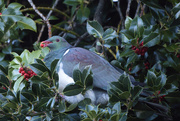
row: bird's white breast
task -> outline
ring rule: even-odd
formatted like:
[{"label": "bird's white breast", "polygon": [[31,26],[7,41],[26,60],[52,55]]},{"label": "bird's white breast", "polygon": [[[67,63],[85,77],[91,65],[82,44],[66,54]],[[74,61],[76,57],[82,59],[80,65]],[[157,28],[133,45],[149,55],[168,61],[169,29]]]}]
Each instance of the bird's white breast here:
[{"label": "bird's white breast", "polygon": [[[68,76],[64,71],[63,68],[63,64],[61,61],[59,65],[59,70],[58,74],[59,76],[59,91],[60,93],[64,91],[63,90],[66,86],[67,85],[71,83],[75,83],[72,77]],[[64,54],[63,56],[64,56],[69,52],[69,48]]]}]

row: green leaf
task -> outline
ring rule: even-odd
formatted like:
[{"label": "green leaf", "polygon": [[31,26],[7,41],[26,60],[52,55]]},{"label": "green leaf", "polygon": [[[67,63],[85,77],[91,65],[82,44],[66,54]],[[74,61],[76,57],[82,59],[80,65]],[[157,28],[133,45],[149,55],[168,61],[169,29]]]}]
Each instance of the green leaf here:
[{"label": "green leaf", "polygon": [[35,110],[43,111],[45,108],[50,98],[51,97],[42,97],[40,101],[39,101],[35,107]]},{"label": "green leaf", "polygon": [[135,86],[133,90],[131,90],[132,98],[132,100],[135,100],[140,94],[143,90],[143,88],[139,86]]},{"label": "green leaf", "polygon": [[163,88],[165,86],[167,78],[165,74],[162,72],[161,73],[160,77],[159,75],[160,80],[160,84],[159,82],[160,85],[160,88]]},{"label": "green leaf", "polygon": [[111,28],[107,29],[103,34],[103,35],[102,39],[106,42],[109,40],[113,40],[115,38],[119,36],[117,35],[116,31]]},{"label": "green leaf", "polygon": [[118,102],[113,106],[112,110],[115,110],[117,114],[120,114],[121,112],[121,104],[122,103]]},{"label": "green leaf", "polygon": [[86,98],[78,103],[78,107],[81,109],[85,109],[86,105],[91,104],[91,99],[87,98]]},{"label": "green leaf", "polygon": [[6,75],[8,75],[8,70],[1,65],[0,66],[0,71],[1,71]]},{"label": "green leaf", "polygon": [[133,56],[128,57],[126,65],[127,67],[129,64],[134,62],[137,61],[138,57],[138,55],[136,54],[131,55]]},{"label": "green leaf", "polygon": [[127,31],[130,27],[132,20],[132,18],[128,17],[130,16],[127,16],[125,22],[125,29],[127,29]]},{"label": "green leaf", "polygon": [[144,46],[149,47],[155,46],[155,45],[159,44],[160,40],[160,34],[158,33],[150,33],[149,35],[141,40],[142,41],[144,42]]},{"label": "green leaf", "polygon": [[73,110],[77,107],[77,104],[75,103],[70,105],[66,108],[66,112],[69,112]]},{"label": "green leaf", "polygon": [[82,74],[80,70],[79,69],[79,64],[78,64],[74,67],[73,72],[73,78],[75,82],[78,82],[79,81],[83,83],[82,80],[83,82],[82,78]]},{"label": "green leaf", "polygon": [[123,74],[122,74],[118,80],[119,83],[123,85],[123,91],[129,91],[130,93],[131,89],[131,82],[129,76],[128,77],[125,73]]},{"label": "green leaf", "polygon": [[136,17],[133,19],[129,28],[129,32],[130,30],[133,34],[134,32],[134,37],[136,37],[140,38],[142,35],[144,31],[144,29],[143,22],[141,18],[137,16],[138,17]]},{"label": "green leaf", "polygon": [[18,78],[15,83],[13,87],[14,91],[17,92],[19,91],[20,85],[23,80],[24,76],[22,76]]},{"label": "green leaf", "polygon": [[9,87],[10,83],[9,85],[9,81],[8,78],[3,75],[0,75],[0,82],[1,84],[7,86],[5,87]]},{"label": "green leaf", "polygon": [[86,20],[89,18],[90,11],[89,8],[85,7],[82,8],[84,9],[79,9],[77,12],[77,19],[81,24]]},{"label": "green leaf", "polygon": [[130,92],[128,91],[124,91],[126,92],[121,92],[123,93],[119,94],[119,98],[123,99],[124,100],[128,99],[130,96]]},{"label": "green leaf", "polygon": [[104,31],[102,26],[96,21],[88,21],[86,25],[87,30],[90,35],[92,35],[96,38],[102,38]]},{"label": "green leaf", "polygon": [[34,76],[30,78],[30,80],[32,83],[39,84],[43,84],[49,79],[42,77],[44,76],[40,77],[38,76]]},{"label": "green leaf", "polygon": [[72,6],[76,6],[80,3],[79,2],[78,0],[64,0],[64,2],[62,3]]},{"label": "green leaf", "polygon": [[64,113],[66,110],[66,108],[65,101],[61,100],[63,101],[60,101],[59,105],[58,110],[60,113]]},{"label": "green leaf", "polygon": [[21,20],[17,22],[18,27],[23,30],[24,29],[28,29],[36,32],[37,30],[35,22],[31,19],[26,17],[21,17]]},{"label": "green leaf", "polygon": [[18,3],[14,3],[16,2],[10,4],[9,3],[8,8],[11,8],[19,10],[23,5],[22,5]]},{"label": "green leaf", "polygon": [[2,61],[4,59],[5,55],[6,54],[0,53],[0,61]]},{"label": "green leaf", "polygon": [[51,73],[52,78],[56,70],[56,67],[59,61],[59,59],[55,59],[51,64],[51,69],[50,67]]},{"label": "green leaf", "polygon": [[44,66],[44,65],[36,63],[32,64],[30,64],[30,67],[36,74],[41,75],[45,72],[50,70],[46,69],[48,68]]},{"label": "green leaf", "polygon": [[149,70],[148,69],[147,78],[147,83],[149,87],[152,87],[156,85],[156,80],[157,78],[155,73]]},{"label": "green leaf", "polygon": [[83,87],[82,87],[78,85],[72,84],[70,84],[66,86],[63,91],[64,95],[69,96],[73,96],[78,94],[82,92],[83,91]]},{"label": "green leaf", "polygon": [[2,49],[2,53],[7,54],[11,54],[12,48],[12,46],[10,45]]},{"label": "green leaf", "polygon": [[135,55],[133,50],[131,49],[125,49],[120,55],[120,57],[125,57],[129,56],[133,54]]}]

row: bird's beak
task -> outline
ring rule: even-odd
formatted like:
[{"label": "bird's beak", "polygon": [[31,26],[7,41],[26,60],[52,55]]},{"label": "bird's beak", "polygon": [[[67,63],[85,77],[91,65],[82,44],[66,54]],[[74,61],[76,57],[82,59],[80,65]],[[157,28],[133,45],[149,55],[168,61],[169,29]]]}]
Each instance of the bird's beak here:
[{"label": "bird's beak", "polygon": [[42,41],[40,44],[40,45],[42,48],[46,47],[51,43],[53,42],[49,41]]}]

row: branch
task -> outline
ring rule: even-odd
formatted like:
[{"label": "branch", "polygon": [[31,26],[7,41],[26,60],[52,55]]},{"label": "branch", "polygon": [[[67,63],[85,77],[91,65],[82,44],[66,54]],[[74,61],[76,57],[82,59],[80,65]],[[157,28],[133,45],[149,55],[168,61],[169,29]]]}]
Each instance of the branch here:
[{"label": "branch", "polygon": [[106,0],[99,0],[99,2],[95,12],[94,19],[95,20],[97,20],[101,25],[102,23],[102,21],[103,11]]},{"label": "branch", "polygon": [[[60,14],[68,18],[70,18],[66,13],[54,8],[55,9],[48,7],[37,7],[38,10],[51,10]],[[35,9],[32,8],[24,8],[26,9],[22,9],[21,12],[31,11]]]},{"label": "branch", "polygon": [[120,0],[118,0],[117,7],[115,5],[115,7],[119,14],[121,21],[122,29],[124,29],[124,19],[120,6]]},{"label": "branch", "polygon": [[[79,35],[73,31],[67,30],[58,26],[54,25],[51,26],[59,30],[72,34],[78,37],[79,37]],[[39,21],[34,21],[38,24],[45,24]]]},{"label": "branch", "polygon": [[143,14],[144,10],[146,6],[145,3],[141,8],[140,18]]},{"label": "branch", "polygon": [[131,3],[133,1],[129,0],[128,1],[128,3],[126,11],[126,16],[129,16],[129,14]]},{"label": "branch", "polygon": [[138,4],[135,15],[135,18],[137,16],[140,8],[141,2],[138,0],[137,0]]},{"label": "branch", "polygon": [[[52,11],[51,9],[46,17],[47,21],[48,19],[51,15],[53,11],[53,10],[56,6],[58,4],[59,0],[56,0],[53,5],[52,7]],[[45,25],[42,25],[41,30],[38,37],[37,42],[39,42],[45,27]]]},{"label": "branch", "polygon": [[87,31],[86,33],[85,33],[79,37],[77,41],[75,42],[74,46],[77,46],[81,40],[82,40],[88,36],[89,35]]},{"label": "branch", "polygon": [[52,35],[51,28],[51,26],[48,19],[37,9],[32,0],[28,0],[29,4],[32,6],[35,11],[43,20],[44,21],[46,22],[48,29],[48,33],[49,39]]}]

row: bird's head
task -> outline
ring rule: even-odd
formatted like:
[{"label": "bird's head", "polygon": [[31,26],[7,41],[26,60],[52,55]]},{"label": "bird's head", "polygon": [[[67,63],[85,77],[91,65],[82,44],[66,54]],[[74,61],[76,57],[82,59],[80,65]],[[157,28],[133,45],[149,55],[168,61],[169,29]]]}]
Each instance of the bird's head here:
[{"label": "bird's head", "polygon": [[47,47],[51,49],[49,50],[53,50],[51,51],[56,50],[69,47],[71,46],[65,39],[59,36],[54,36],[48,39],[49,40],[42,41],[40,45],[42,48]]}]

